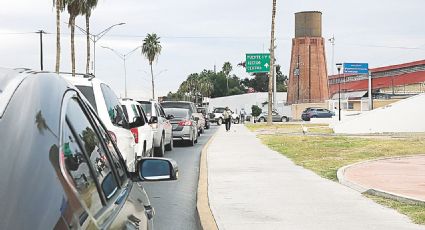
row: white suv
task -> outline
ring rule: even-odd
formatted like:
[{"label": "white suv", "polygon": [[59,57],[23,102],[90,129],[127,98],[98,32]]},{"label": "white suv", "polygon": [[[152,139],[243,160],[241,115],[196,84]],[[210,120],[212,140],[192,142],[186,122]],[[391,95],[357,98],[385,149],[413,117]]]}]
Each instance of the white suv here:
[{"label": "white suv", "polygon": [[132,99],[120,99],[120,100],[124,113],[130,124],[131,129],[130,130],[134,136],[136,145],[135,148],[136,154],[138,158],[147,157],[152,157],[154,148],[153,143],[153,130],[149,123],[147,118],[140,103],[137,102]]},{"label": "white suv", "polygon": [[94,109],[108,130],[109,134],[116,143],[125,161],[129,171],[133,172],[135,171],[136,155],[134,147],[135,145],[135,141],[133,135],[129,129],[129,123],[127,120],[117,97],[111,88],[105,83],[91,75],[84,75],[75,77],[65,76],[63,77],[79,89]]},{"label": "white suv", "polygon": [[172,126],[169,120],[170,117],[167,118],[165,113],[162,107],[158,102],[154,101],[138,101],[141,105],[149,120],[153,129],[154,135],[154,155],[158,157],[164,157],[165,150],[170,151],[173,149],[173,141]]}]

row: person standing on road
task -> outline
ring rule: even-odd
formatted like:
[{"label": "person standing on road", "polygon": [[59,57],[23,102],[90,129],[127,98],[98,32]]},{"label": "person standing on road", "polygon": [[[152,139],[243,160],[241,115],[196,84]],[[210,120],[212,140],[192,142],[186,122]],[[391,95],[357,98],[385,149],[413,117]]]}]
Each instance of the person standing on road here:
[{"label": "person standing on road", "polygon": [[226,131],[230,131],[231,123],[231,112],[228,107],[226,107],[223,113],[223,117],[225,122],[226,127]]},{"label": "person standing on road", "polygon": [[245,117],[246,113],[243,107],[240,112],[240,119],[242,124],[246,123],[245,122]]}]

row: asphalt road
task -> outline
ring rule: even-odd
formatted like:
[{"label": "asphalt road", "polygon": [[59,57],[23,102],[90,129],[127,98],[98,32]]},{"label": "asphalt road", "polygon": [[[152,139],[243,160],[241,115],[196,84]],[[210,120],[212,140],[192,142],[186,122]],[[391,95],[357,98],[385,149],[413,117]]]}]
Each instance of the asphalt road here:
[{"label": "asphalt road", "polygon": [[197,230],[201,229],[198,215],[196,209],[196,198],[198,183],[199,172],[200,154],[202,149],[219,127],[215,125],[210,126],[212,127],[199,137],[198,142],[195,146],[191,147],[184,144],[175,143],[173,151],[166,153],[165,157],[173,159],[178,163],[179,171],[179,177],[177,181],[167,182],[144,183],[144,187],[149,196],[151,203],[155,210],[154,225],[154,230]]}]

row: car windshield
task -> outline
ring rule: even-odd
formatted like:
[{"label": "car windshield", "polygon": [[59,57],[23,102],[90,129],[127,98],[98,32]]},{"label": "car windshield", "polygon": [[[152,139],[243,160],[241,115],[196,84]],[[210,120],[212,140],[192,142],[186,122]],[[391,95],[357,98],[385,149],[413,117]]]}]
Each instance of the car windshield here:
[{"label": "car windshield", "polygon": [[152,113],[152,107],[151,102],[146,102],[140,101],[138,102],[142,105],[141,106],[147,117],[150,117]]},{"label": "car windshield", "polygon": [[173,102],[165,102],[160,104],[163,106],[161,107],[166,108],[178,108],[189,109],[191,108],[190,103]]},{"label": "car windshield", "polygon": [[223,108],[215,108],[213,112],[216,113],[223,113],[225,109]]},{"label": "car windshield", "polygon": [[189,117],[189,111],[188,109],[172,108],[164,108],[164,110],[167,116],[168,115],[172,115],[176,118],[185,118]]}]

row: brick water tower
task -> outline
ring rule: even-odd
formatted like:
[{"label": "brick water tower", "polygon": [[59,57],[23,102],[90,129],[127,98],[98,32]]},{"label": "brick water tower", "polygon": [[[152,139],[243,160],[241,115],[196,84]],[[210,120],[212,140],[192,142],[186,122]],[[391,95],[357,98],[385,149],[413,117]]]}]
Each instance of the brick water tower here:
[{"label": "brick water tower", "polygon": [[287,99],[287,104],[312,103],[316,103],[323,102],[328,99],[329,95],[326,61],[324,42],[324,38],[322,36],[322,13],[317,11],[307,11],[295,13],[295,37],[292,41],[292,47],[290,68]]}]

